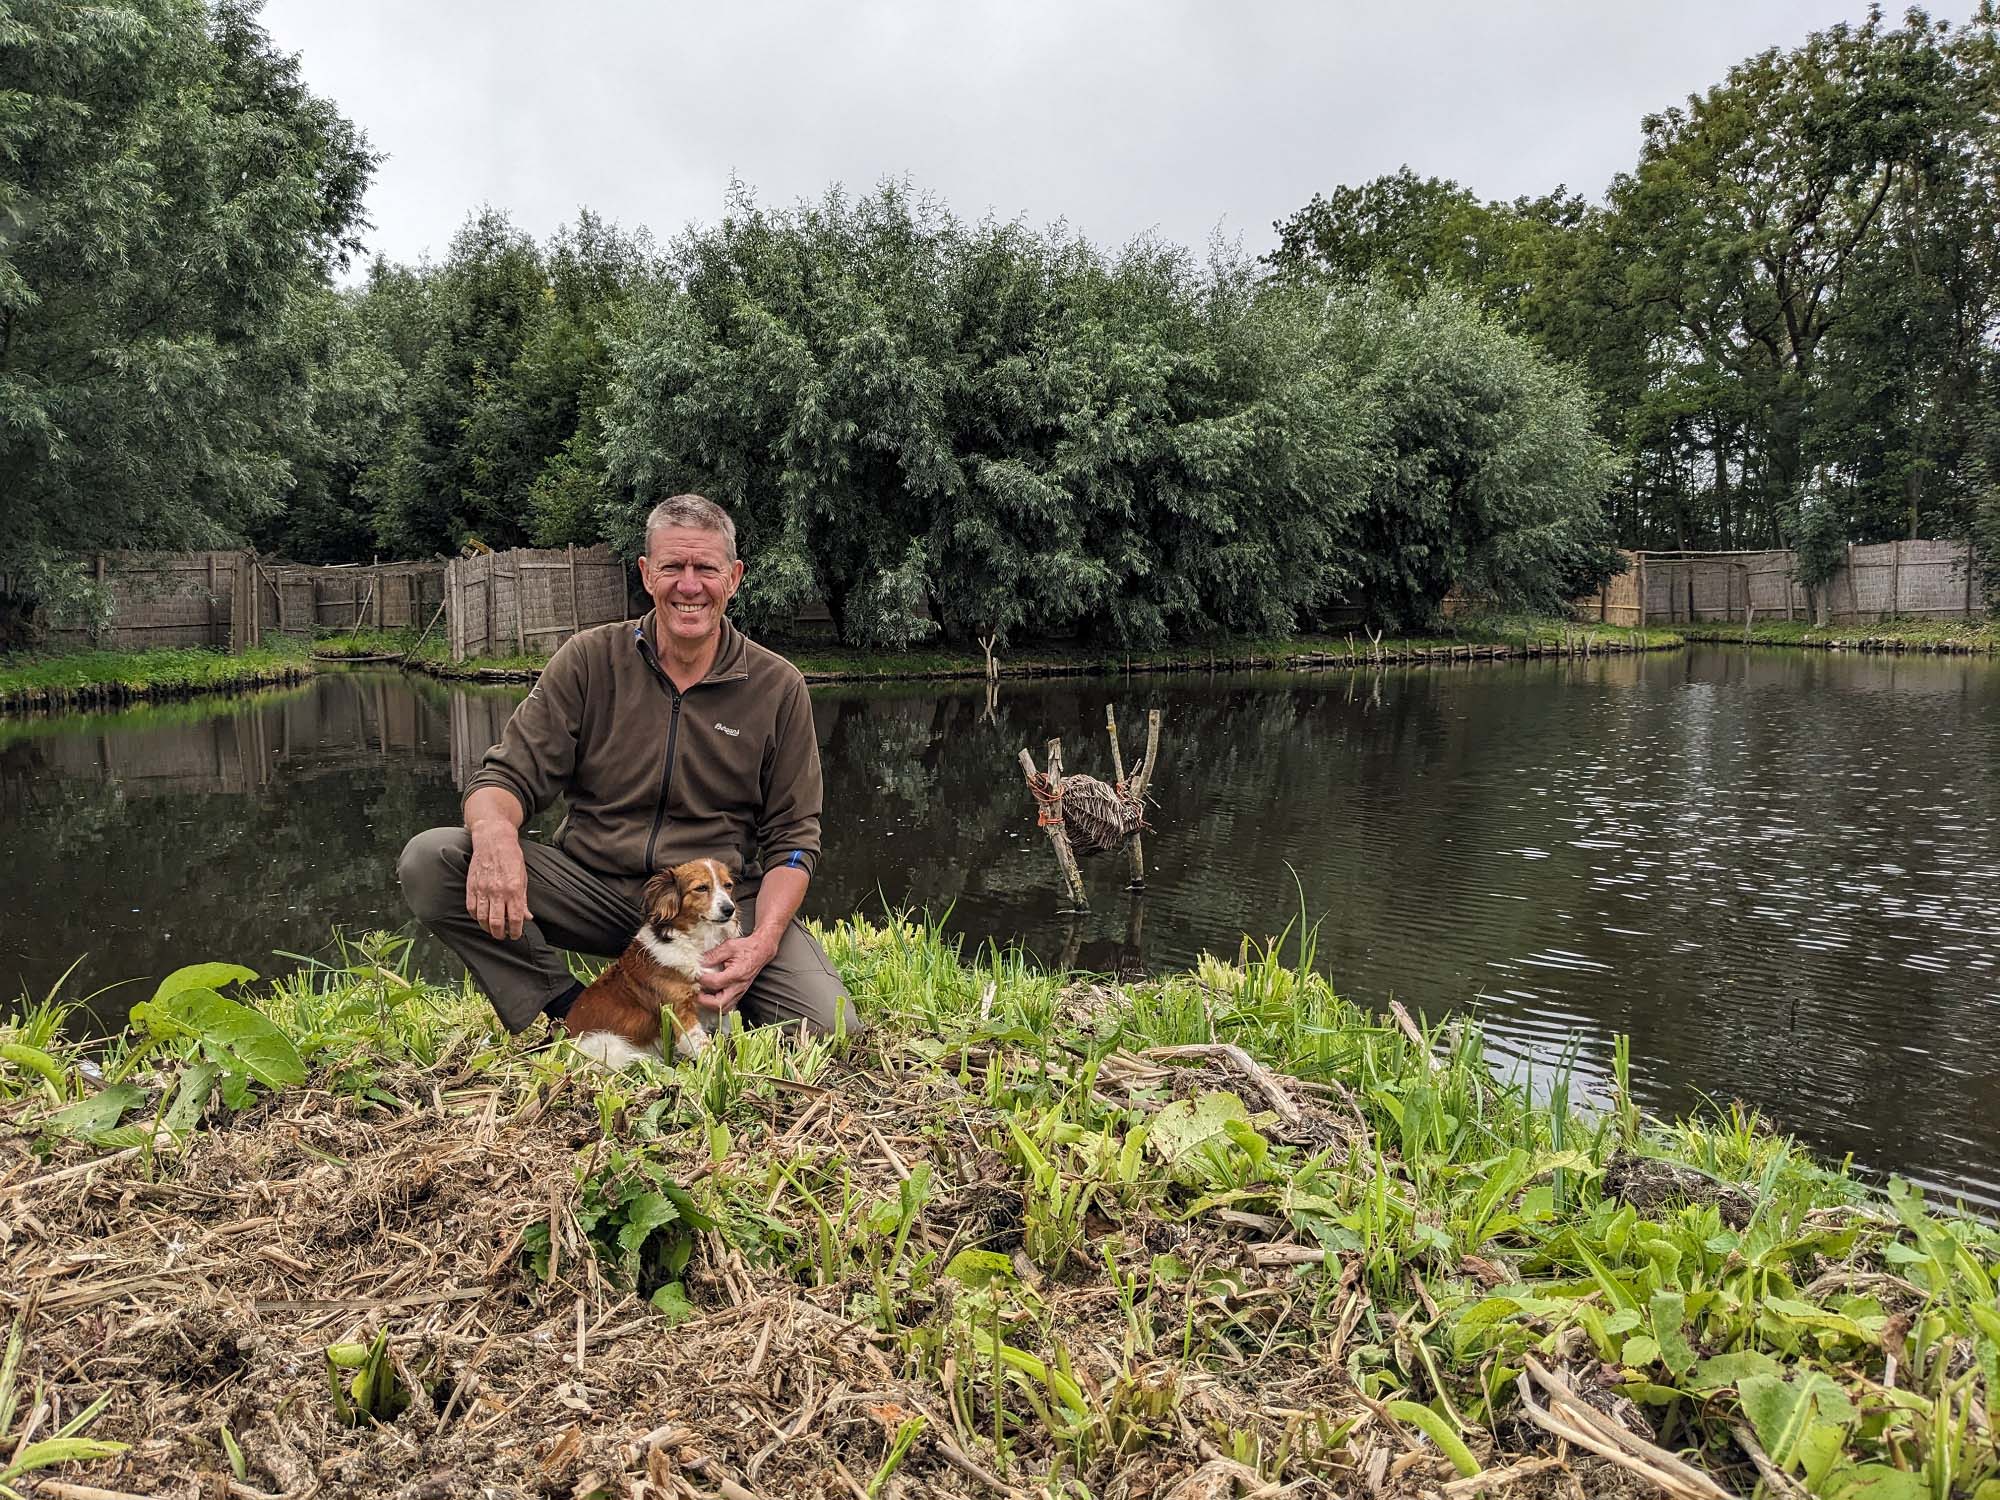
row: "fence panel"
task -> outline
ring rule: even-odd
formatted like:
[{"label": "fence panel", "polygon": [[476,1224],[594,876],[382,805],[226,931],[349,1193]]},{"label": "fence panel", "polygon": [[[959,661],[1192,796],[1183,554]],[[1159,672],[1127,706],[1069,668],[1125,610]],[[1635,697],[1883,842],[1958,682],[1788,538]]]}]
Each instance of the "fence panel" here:
[{"label": "fence panel", "polygon": [[377,564],[308,565],[258,559],[259,630],[285,635],[308,636],[329,631],[361,629],[422,629],[432,618],[444,600],[444,565],[438,561]]},{"label": "fence panel", "polygon": [[626,566],[604,545],[584,549],[519,549],[455,560],[447,580],[453,660],[519,654],[547,655],[581,629],[628,618]]},{"label": "fence panel", "polygon": [[[1976,581],[1971,545],[1953,540],[1907,540],[1848,547],[1846,557],[1823,588],[1829,623],[1866,623],[1897,615],[1960,618],[1983,616],[1986,607]],[[1804,588],[1795,581],[1796,553],[1775,548],[1762,552],[1632,554],[1634,571],[1642,575],[1645,600],[1643,623],[1743,620],[1747,605],[1759,619],[1813,617],[1814,611]],[[1593,600],[1577,603],[1586,613]]]},{"label": "fence panel", "polygon": [[111,601],[109,621],[103,627],[81,626],[50,629],[48,642],[63,649],[90,646],[130,650],[171,647],[231,646],[247,553],[224,550],[181,553],[105,552],[79,559],[79,568],[105,590]]}]

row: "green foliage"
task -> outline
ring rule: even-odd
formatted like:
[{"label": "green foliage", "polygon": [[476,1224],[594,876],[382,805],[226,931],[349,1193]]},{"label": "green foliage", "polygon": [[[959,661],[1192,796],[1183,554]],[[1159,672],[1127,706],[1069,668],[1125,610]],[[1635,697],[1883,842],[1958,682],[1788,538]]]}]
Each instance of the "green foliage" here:
[{"label": "green foliage", "polygon": [[[1361,600],[1382,620],[1427,622],[1459,581],[1525,606],[1553,601],[1562,581],[1602,566],[1597,508],[1612,471],[1579,388],[1515,338],[1443,298],[1413,307],[1389,292],[1262,284],[1249,266],[1142,242],[1112,256],[1059,232],[1035,237],[1016,225],[966,224],[892,184],[858,200],[836,193],[788,212],[765,210],[740,193],[720,224],[676,244],[673,272],[620,340],[602,447],[608,470],[634,498],[696,488],[732,508],[751,567],[740,603],[754,629],[783,623],[815,596],[828,602],[844,645],[904,648],[940,631],[949,641],[1064,634],[1141,647],[1217,633],[1284,633],[1345,601]],[[605,513],[606,534],[630,549],[644,506],[633,498]],[[548,509],[573,515],[566,486],[552,487]]]},{"label": "green foliage", "polygon": [[288,434],[309,407],[309,389],[288,336],[290,314],[354,249],[362,194],[376,160],[350,123],[300,83],[297,61],[275,50],[242,0],[122,0],[81,10],[58,0],[17,0],[0,29],[0,161],[0,452],[0,487],[9,509],[0,562],[13,587],[57,611],[80,612],[91,602],[70,560],[78,550],[223,544],[272,511],[287,484]]},{"label": "green foliage", "polygon": [[1600,505],[1618,470],[1608,446],[1592,429],[1590,396],[1573,373],[1550,362],[1453,294],[1435,291],[1413,304],[1366,288],[1329,300],[1329,356],[1345,367],[1339,384],[1366,397],[1374,433],[1369,502],[1355,518],[1356,593],[1376,625],[1407,630],[1434,628],[1444,598],[1454,587],[1481,603],[1550,611],[1600,583],[1611,571]]},{"label": "green foliage", "polygon": [[374,507],[374,531],[381,549],[405,556],[453,552],[470,536],[493,546],[597,540],[587,518],[604,503],[595,427],[608,376],[607,335],[626,298],[652,274],[650,247],[585,211],[544,249],[513,227],[504,214],[488,209],[458,232],[442,265],[416,273],[377,264],[366,299],[371,317],[393,316],[422,334],[398,348],[404,384],[385,450],[356,483]]},{"label": "green foliage", "polygon": [[411,1395],[390,1362],[387,1329],[378,1331],[371,1342],[329,1345],[324,1349],[325,1369],[336,1420],[350,1426],[392,1421],[411,1404]]},{"label": "green foliage", "polygon": [[1815,488],[1809,490],[1801,500],[1793,530],[1787,539],[1795,554],[1794,577],[1806,589],[1818,622],[1823,625],[1830,611],[1829,584],[1846,560],[1848,529],[1847,518],[1833,498]]},{"label": "green foliage", "polygon": [[1316,269],[1348,281],[1380,277],[1407,295],[1443,285],[1463,290],[1548,351],[1579,366],[1599,396],[1598,426],[1629,462],[1612,506],[1619,541],[1636,546],[1778,546],[1798,529],[1809,482],[1836,511],[1842,540],[1965,534],[1976,502],[1980,413],[1992,411],[1993,347],[2000,325],[2000,126],[1990,106],[2000,83],[2000,19],[1986,6],[1957,28],[1912,8],[1898,24],[1878,11],[1745,60],[1705,93],[1645,117],[1640,157],[1595,207],[1563,191],[1511,203],[1483,202],[1458,184],[1402,173],[1322,195],[1280,225],[1274,264],[1289,276]]},{"label": "green foliage", "polygon": [[292,641],[233,654],[202,648],[166,648],[147,651],[89,651],[10,657],[0,667],[0,707],[59,707],[76,699],[185,695],[230,690],[245,690],[266,684],[301,680],[312,671],[301,646]]},{"label": "green foliage", "polygon": [[[409,982],[388,942],[374,937],[261,1007],[326,1078],[423,1056],[481,1078],[467,1128],[499,1105],[540,1119],[555,1084],[596,1097],[597,1129],[575,1140],[575,1187],[521,1232],[522,1263],[537,1283],[599,1271],[676,1322],[706,1310],[694,1259],[704,1241],[740,1255],[766,1295],[789,1282],[834,1292],[926,1412],[882,1408],[881,1483],[936,1430],[1001,1468],[1082,1472],[1198,1430],[1271,1483],[1357,1473],[1352,1422],[1322,1414],[1270,1435],[1215,1427],[1185,1393],[1259,1369],[1328,1367],[1411,1447],[1430,1446],[1463,1475],[1505,1466],[1518,1451],[1515,1381],[1530,1360],[1585,1371],[1638,1406],[1662,1444],[1747,1494],[1746,1438],[1815,1496],[1985,1495],[2000,1478],[1989,1430],[2000,1367],[2000,1233],[1974,1218],[1939,1213],[1901,1182],[1877,1193],[1816,1164],[1745,1112],[1663,1125],[1617,1103],[1605,1117],[1570,1110],[1567,1072],[1538,1085],[1498,1075],[1470,1021],[1415,1037],[1335,995],[1316,971],[1313,930],[1120,991],[1081,1028],[1067,1022],[1057,979],[991,949],[968,961],[935,928],[899,922],[833,931],[827,947],[872,1026],[833,1070],[824,1045],[792,1051],[764,1031],[730,1035],[693,1064],[559,1080],[565,1056],[487,1045],[482,999]],[[381,1331],[325,1353],[336,1417],[393,1422],[414,1382]],[[1209,1087],[1209,1066],[1155,1050],[1193,1043],[1238,1047],[1316,1119],[1307,1131],[1283,1129],[1254,1073],[1238,1089]],[[1678,1187],[1643,1210],[1607,1189],[1610,1152],[1669,1168]],[[242,971],[201,965],[172,977],[157,1005],[227,987]],[[1018,1248],[969,1207],[996,1194],[1019,1203]],[[376,1029],[365,1054],[342,1050],[325,1025],[345,1013]],[[175,1032],[149,1055],[202,1068],[200,1038]],[[1731,1183],[1748,1210],[1726,1218],[1701,1185]],[[70,1074],[73,1045],[36,1031],[37,1045]],[[908,1161],[859,1124],[864,1101]],[[0,1439],[6,1435],[10,1363],[0,1367]],[[567,1312],[572,1293],[524,1288]],[[1275,1244],[1285,1264],[1254,1265]],[[44,1110],[38,1091],[12,1107]]]},{"label": "green foliage", "polygon": [[152,999],[135,1004],[130,1011],[131,1025],[153,1045],[185,1039],[196,1044],[219,1070],[225,1103],[236,1109],[247,1100],[252,1081],[274,1089],[304,1081],[306,1068],[290,1037],[264,1014],[219,994],[216,988],[257,978],[254,972],[236,965],[213,963],[185,967],[162,979]]}]

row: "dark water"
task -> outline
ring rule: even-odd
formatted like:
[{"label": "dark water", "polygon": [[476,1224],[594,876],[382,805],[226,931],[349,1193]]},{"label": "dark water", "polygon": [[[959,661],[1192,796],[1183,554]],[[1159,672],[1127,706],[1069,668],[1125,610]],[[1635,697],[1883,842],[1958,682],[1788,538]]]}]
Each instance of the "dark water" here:
[{"label": "dark water", "polygon": [[[2000,671],[1991,662],[1700,649],[1667,656],[1307,677],[1163,677],[1002,685],[990,713],[984,686],[821,690],[814,695],[828,787],[827,848],[808,908],[820,917],[927,904],[970,938],[1020,942],[1044,960],[1104,970],[1175,967],[1283,928],[1304,901],[1321,928],[1319,962],[1345,994],[1430,1012],[1477,1008],[1500,1052],[1546,1062],[1579,1036],[1585,1080],[1604,1075],[1614,1034],[1628,1033],[1644,1102],[1670,1112],[1741,1098],[1824,1152],[2000,1205]],[[71,992],[215,957],[280,968],[272,950],[325,951],[330,928],[400,927],[393,861],[409,831],[455,817],[458,783],[501,725],[515,696],[356,671],[276,694],[120,715],[0,725],[0,992],[42,992],[81,955]],[[1118,701],[1131,754],[1148,706],[1166,714],[1144,905],[1125,895],[1122,857],[1085,866],[1097,913],[1074,921],[1059,916],[1051,861],[1012,763],[1017,749],[1063,734],[1072,769],[1104,771],[1103,706]],[[107,1017],[147,991],[135,983],[99,999]],[[449,956],[424,950],[433,972],[452,972]]]}]

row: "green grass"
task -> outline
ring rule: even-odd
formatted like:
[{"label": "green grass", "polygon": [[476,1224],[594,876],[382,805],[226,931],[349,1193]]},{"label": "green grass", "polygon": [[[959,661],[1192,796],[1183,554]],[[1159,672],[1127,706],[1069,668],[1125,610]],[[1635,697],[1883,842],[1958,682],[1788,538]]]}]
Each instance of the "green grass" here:
[{"label": "green grass", "polygon": [[199,647],[128,652],[92,650],[55,654],[0,657],[0,710],[62,707],[209,693],[294,681],[312,671],[303,642],[287,640],[233,654]]},{"label": "green grass", "polygon": [[[1905,650],[1990,653],[2000,649],[2000,622],[1990,617],[1982,620],[1952,620],[1897,618],[1875,622],[1816,626],[1806,621],[1756,621],[1747,636],[1750,644],[1800,647]],[[1689,640],[1729,643],[1744,643],[1747,634],[1741,624],[1715,621],[1678,624],[1673,628]]]},{"label": "green grass", "polygon": [[[693,1266],[732,1250],[766,1297],[828,1301],[869,1343],[890,1403],[864,1470],[881,1480],[936,1440],[1023,1489],[1061,1493],[1068,1474],[1095,1493],[1151,1456],[1192,1464],[1198,1441],[1264,1485],[1311,1480],[1350,1494],[1380,1443],[1420,1458],[1430,1485],[1529,1456],[1520,1377],[1539,1370],[1625,1400],[1656,1443],[1745,1495],[1757,1485],[1749,1444],[1812,1496],[1992,1500],[1999,1494],[2000,1233],[1970,1217],[1940,1214],[1900,1182],[1879,1193],[1810,1157],[1745,1110],[1664,1123],[1631,1105],[1629,1051],[1620,1048],[1609,1108],[1575,1108],[1567,1067],[1529,1083],[1497,1076],[1476,1023],[1410,1033],[1338,997],[1312,968],[1312,935],[1137,986],[1074,983],[991,948],[968,957],[929,926],[895,922],[833,929],[827,945],[871,1026],[863,1039],[795,1048],[753,1031],[686,1063],[605,1075],[503,1039],[470,991],[410,981],[400,941],[377,935],[257,996],[278,1044],[189,1009],[97,1050],[105,1088],[83,1082],[51,997],[0,1036],[0,1119],[62,1151],[147,1143],[153,1176],[172,1185],[179,1156],[227,1121],[232,1161],[264,1126],[297,1140],[247,1058],[326,1102],[312,1155],[362,1171],[366,1139],[329,1133],[344,1114],[400,1128],[458,1110],[463,1133],[542,1118],[567,1085],[580,1086],[592,1124],[549,1119],[574,1168],[523,1231],[506,1293],[555,1319],[554,1362],[570,1327],[576,1254],[671,1324],[699,1312]],[[965,1214],[980,1193],[1011,1203],[1005,1242]],[[423,1245],[368,1241],[387,1282]],[[132,1118],[89,1104],[124,1085]],[[1666,1194],[1632,1192],[1634,1173],[1678,1184]],[[391,1339],[414,1358],[427,1335],[413,1325]],[[127,1434],[115,1403],[102,1435]]]},{"label": "green grass", "polygon": [[316,637],[311,642],[311,652],[318,657],[365,657],[388,654],[406,655],[417,642],[419,631],[400,629],[364,629],[357,632],[339,631]]},{"label": "green grass", "polygon": [[[312,657],[401,655],[407,665],[442,679],[473,679],[489,673],[533,675],[547,663],[545,654],[481,656],[454,664],[441,629],[335,632],[310,641],[281,639],[236,656],[205,649],[129,652],[91,651],[0,659],[0,709],[59,709],[224,691],[298,680],[312,670]],[[1130,653],[1042,643],[999,652],[1002,675],[1288,668],[1309,659],[1320,665],[1350,659],[1359,664],[1421,659],[1421,654],[1464,649],[1552,652],[1670,648],[1682,642],[1678,633],[1515,617],[1464,620],[1451,634],[1370,639],[1364,633],[1221,639],[1214,642]],[[876,652],[844,650],[819,641],[772,642],[811,679],[820,681],[979,678],[985,674],[982,655],[941,649]]]}]

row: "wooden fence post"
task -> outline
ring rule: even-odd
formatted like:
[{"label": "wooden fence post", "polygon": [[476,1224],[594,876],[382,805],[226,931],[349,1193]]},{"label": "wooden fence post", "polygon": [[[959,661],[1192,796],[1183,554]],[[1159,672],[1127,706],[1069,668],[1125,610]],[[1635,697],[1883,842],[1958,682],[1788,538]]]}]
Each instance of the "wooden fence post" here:
[{"label": "wooden fence post", "polygon": [[[95,554],[95,582],[101,597],[106,585],[106,564],[104,554],[100,551]],[[92,618],[92,642],[94,646],[102,646],[104,632],[101,624],[102,614],[94,612]]]},{"label": "wooden fence post", "polygon": [[520,554],[517,549],[513,554],[514,603],[517,655],[525,655],[525,615],[526,611],[525,574]]},{"label": "wooden fence post", "polygon": [[1894,617],[1900,614],[1900,579],[1902,556],[1902,539],[1897,539],[1892,541],[1891,589],[1890,616]]},{"label": "wooden fence post", "polygon": [[578,579],[576,561],[576,550],[574,544],[568,544],[567,551],[568,573],[570,594],[571,632],[572,636],[580,633],[580,600],[578,590]]},{"label": "wooden fence post", "polygon": [[1969,619],[1973,617],[1976,542],[1968,540],[1965,551],[1965,569],[1966,577],[1964,614]]},{"label": "wooden fence post", "polygon": [[1855,564],[1855,544],[1850,541],[1846,543],[1846,566],[1850,588],[1850,608],[1851,622],[1858,622],[1860,614],[1858,599],[1858,580]]},{"label": "wooden fence post", "polygon": [[1642,631],[1647,627],[1646,554],[1641,551],[1636,554],[1637,611],[1636,627]]}]

